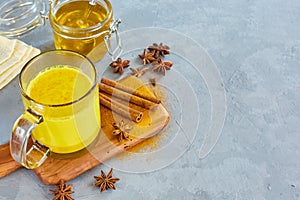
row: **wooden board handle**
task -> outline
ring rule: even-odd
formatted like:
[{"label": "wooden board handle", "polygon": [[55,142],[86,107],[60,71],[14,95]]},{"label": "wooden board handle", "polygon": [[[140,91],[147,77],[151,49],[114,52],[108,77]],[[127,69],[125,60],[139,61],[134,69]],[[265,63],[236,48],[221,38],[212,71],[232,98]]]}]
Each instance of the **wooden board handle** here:
[{"label": "wooden board handle", "polygon": [[0,178],[5,176],[11,173],[21,167],[21,165],[14,160],[11,156],[10,151],[10,147],[9,143],[7,143],[5,144],[0,146]]}]

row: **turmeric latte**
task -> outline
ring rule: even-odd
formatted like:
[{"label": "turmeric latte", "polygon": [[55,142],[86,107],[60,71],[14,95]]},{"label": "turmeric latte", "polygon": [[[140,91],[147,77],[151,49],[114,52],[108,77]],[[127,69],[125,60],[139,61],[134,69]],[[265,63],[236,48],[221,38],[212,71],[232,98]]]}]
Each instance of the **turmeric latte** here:
[{"label": "turmeric latte", "polygon": [[[62,65],[55,65],[47,68],[38,74],[29,84],[25,92],[36,102],[45,105],[45,109],[41,111],[43,118],[43,122],[33,130],[33,137],[41,143],[49,147],[52,152],[59,153],[71,153],[83,149],[93,141],[97,136],[100,129],[100,112],[97,86],[90,91],[93,84],[92,80],[79,70],[70,66]],[[25,101],[25,108],[30,107],[30,102]]]}]

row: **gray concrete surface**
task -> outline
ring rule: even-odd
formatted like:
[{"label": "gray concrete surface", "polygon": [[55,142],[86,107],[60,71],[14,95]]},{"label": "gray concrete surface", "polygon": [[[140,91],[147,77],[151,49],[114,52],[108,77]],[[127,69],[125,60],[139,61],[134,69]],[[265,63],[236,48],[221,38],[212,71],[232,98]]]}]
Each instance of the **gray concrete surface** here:
[{"label": "gray concrete surface", "polygon": [[[148,173],[128,173],[116,170],[113,174],[121,178],[116,191],[107,191],[100,194],[92,185],[93,181],[92,176],[98,173],[100,169],[109,170],[108,165],[102,165],[91,170],[71,181],[74,186],[75,194],[72,196],[76,199],[174,199],[233,200],[237,199],[246,200],[295,200],[300,199],[300,103],[300,2],[296,0],[229,0],[225,1],[217,0],[169,0],[147,1],[130,0],[124,1],[111,0],[116,15],[122,19],[121,31],[150,26],[161,27],[178,31],[192,38],[206,49],[218,67],[224,82],[227,98],[227,112],[225,124],[219,141],[209,156],[202,160],[197,157],[198,150],[201,143],[201,136],[197,136],[188,151],[181,157],[173,163],[162,169]],[[52,199],[50,191],[53,187],[42,184],[31,171],[22,169],[0,180],[0,199]],[[35,41],[35,45],[43,49],[51,48],[51,33],[46,27],[33,34],[45,33],[46,39]],[[6,133],[1,136],[1,142],[6,142],[6,137],[10,133]],[[25,37],[25,41],[30,43],[29,39]]]}]

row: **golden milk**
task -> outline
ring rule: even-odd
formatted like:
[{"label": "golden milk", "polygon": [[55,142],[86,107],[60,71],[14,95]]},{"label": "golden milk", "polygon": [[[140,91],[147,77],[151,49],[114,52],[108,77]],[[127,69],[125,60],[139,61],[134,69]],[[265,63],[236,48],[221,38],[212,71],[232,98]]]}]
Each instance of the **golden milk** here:
[{"label": "golden milk", "polygon": [[[83,149],[93,141],[98,135],[100,128],[100,113],[98,93],[98,89],[96,86],[89,94],[88,92],[92,86],[92,81],[83,73],[77,69],[69,66],[57,65],[48,68],[39,73],[29,84],[25,92],[36,102],[45,105],[43,110],[39,111],[43,117],[43,121],[33,130],[33,137],[41,143],[50,148],[50,151],[57,153],[71,153]],[[31,103],[28,101],[24,101],[25,108],[29,107]]]},{"label": "golden milk", "polygon": [[65,4],[59,5],[54,10],[52,7],[50,18],[50,23],[53,29],[55,48],[60,49],[72,50],[78,52],[87,56],[95,62],[101,59],[106,52],[106,47],[104,42],[104,38],[108,33],[112,19],[112,11],[111,4],[107,1],[103,1],[107,4],[105,8],[105,6],[98,2],[97,1],[95,5],[91,5],[88,0],[77,0],[73,1],[69,1]]}]

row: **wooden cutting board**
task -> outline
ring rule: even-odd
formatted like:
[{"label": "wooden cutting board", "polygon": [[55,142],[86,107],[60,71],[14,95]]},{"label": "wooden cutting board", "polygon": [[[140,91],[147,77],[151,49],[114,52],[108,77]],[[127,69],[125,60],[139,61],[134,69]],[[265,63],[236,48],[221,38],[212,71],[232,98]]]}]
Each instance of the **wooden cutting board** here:
[{"label": "wooden cutting board", "polygon": [[[97,139],[92,144],[82,151],[63,157],[53,154],[39,167],[33,170],[43,183],[48,184],[58,184],[61,179],[68,181],[78,176],[86,171],[115,156],[121,153],[150,137],[155,135],[166,126],[169,120],[169,114],[163,105],[160,104],[153,109],[145,113],[146,117],[139,123],[137,124],[114,113],[105,107],[101,106],[101,131]],[[9,144],[0,146],[0,177],[7,175],[20,167],[21,166],[11,158],[9,151]],[[117,123],[122,120],[133,127],[130,132],[131,136],[131,139],[120,143],[117,137],[111,134],[114,129],[111,122],[115,121]]]},{"label": "wooden cutting board", "polygon": [[10,152],[10,148],[9,143],[7,143],[5,144],[0,146],[0,178],[5,176],[10,173],[21,167],[22,166],[18,163],[11,157]]}]

